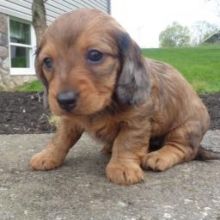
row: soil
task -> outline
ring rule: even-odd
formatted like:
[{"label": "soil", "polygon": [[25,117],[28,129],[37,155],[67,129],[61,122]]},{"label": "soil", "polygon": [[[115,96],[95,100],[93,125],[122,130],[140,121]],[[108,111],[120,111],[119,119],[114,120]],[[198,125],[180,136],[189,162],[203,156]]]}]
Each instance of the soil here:
[{"label": "soil", "polygon": [[[36,133],[50,133],[54,131],[54,127],[48,122],[50,115],[49,111],[43,107],[43,102],[42,93],[30,93],[8,92],[0,92],[0,134],[13,134]],[[211,124],[210,129],[220,129],[220,92],[215,94],[207,95],[202,95],[201,97],[207,107],[211,117]]]},{"label": "soil", "polygon": [[40,133],[49,133],[53,131],[54,127],[50,125],[49,121],[50,112],[43,107],[43,93],[31,93],[9,92],[0,92],[0,134],[17,134]]}]

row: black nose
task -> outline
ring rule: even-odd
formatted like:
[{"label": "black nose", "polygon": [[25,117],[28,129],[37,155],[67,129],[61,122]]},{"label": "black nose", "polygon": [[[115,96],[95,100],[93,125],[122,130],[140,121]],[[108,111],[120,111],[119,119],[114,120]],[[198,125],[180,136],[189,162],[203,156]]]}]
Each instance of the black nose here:
[{"label": "black nose", "polygon": [[77,100],[78,96],[78,93],[77,93],[73,91],[62,91],[64,92],[60,92],[57,97],[57,100],[61,108],[62,108],[67,111],[71,111],[76,105]]}]

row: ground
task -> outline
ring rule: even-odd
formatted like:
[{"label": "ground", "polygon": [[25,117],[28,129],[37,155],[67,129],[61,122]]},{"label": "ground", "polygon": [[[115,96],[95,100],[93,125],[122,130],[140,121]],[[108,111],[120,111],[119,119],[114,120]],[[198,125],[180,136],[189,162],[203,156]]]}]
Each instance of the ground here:
[{"label": "ground", "polygon": [[[62,167],[48,172],[32,171],[28,165],[29,161],[33,154],[40,151],[51,138],[51,134],[28,134],[16,135],[0,135],[0,220],[69,220],[73,219],[82,220],[220,220],[220,161],[193,161],[178,165],[164,172],[156,172],[148,171],[144,172],[144,182],[127,187],[110,183],[105,176],[105,168],[110,158],[101,154],[100,151],[102,146],[86,135],[83,135],[76,145],[69,153]],[[220,130],[208,131],[203,141],[203,145],[213,150],[220,151]]]},{"label": "ground", "polygon": [[[39,134],[53,131],[48,122],[48,113],[44,109],[42,103],[42,96],[38,94],[16,93],[0,93],[0,148],[0,220],[21,220],[30,219],[34,220],[45,219],[64,220],[69,219],[94,220],[167,220],[172,219],[193,220],[197,219],[206,220],[220,220],[220,161],[193,161],[181,164],[172,168],[165,172],[154,172],[147,170],[144,174],[144,179],[142,183],[126,187],[119,186],[108,181],[105,175],[105,168],[110,158],[100,153],[101,145],[86,135],[83,135],[76,145],[69,153],[62,167],[49,172],[33,172],[28,164],[31,157],[42,149],[51,138],[51,134]],[[218,94],[201,96],[209,109],[212,118],[211,129],[220,129],[220,113],[219,108],[220,93]],[[220,130],[210,130],[205,135],[202,144],[211,150],[220,151]]]},{"label": "ground", "polygon": [[[42,94],[38,93],[32,93],[10,92],[0,92],[0,134],[15,134],[46,133],[50,133],[55,129],[50,125],[48,121],[49,117],[49,111],[44,109],[42,102]],[[214,93],[216,94],[202,95],[200,96],[208,108],[211,118],[211,124],[210,129],[220,129],[220,93]]]}]

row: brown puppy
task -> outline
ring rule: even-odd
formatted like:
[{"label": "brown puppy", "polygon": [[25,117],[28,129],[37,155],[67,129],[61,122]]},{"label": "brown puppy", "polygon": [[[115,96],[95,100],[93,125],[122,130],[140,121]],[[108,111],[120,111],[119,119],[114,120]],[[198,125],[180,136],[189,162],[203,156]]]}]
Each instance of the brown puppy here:
[{"label": "brown puppy", "polygon": [[[69,150],[78,140],[84,131],[91,133],[105,144],[104,151],[112,152],[112,156],[106,168],[106,176],[114,183],[127,185],[143,181],[143,172],[141,168],[150,168],[157,171],[162,171],[182,162],[195,159],[198,155],[202,157],[200,143],[209,126],[209,117],[206,108],[188,83],[175,69],[168,65],[160,62],[144,58],[141,54],[141,50],[120,25],[110,16],[97,10],[83,9],[62,15],[48,28],[37,51],[36,58],[36,69],[39,76],[47,88],[50,108],[53,114],[60,116],[60,121],[55,136],[44,150],[33,157],[30,164],[34,170],[49,170],[61,166]],[[152,145],[159,145],[163,146],[156,151],[152,151]]]}]

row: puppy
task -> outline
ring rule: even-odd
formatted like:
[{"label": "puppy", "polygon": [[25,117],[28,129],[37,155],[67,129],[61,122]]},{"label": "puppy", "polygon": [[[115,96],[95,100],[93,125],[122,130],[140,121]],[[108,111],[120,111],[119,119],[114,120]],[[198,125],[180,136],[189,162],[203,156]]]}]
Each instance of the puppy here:
[{"label": "puppy", "polygon": [[[45,149],[33,157],[30,163],[33,170],[50,170],[61,166],[69,150],[79,139],[83,132],[88,132],[103,142],[105,146],[103,151],[111,153],[111,158],[106,168],[107,179],[115,183],[125,185],[137,183],[143,180],[143,169],[151,169],[157,171],[163,171],[177,164],[200,157],[204,159],[208,158],[207,153],[200,145],[202,139],[209,126],[209,116],[206,108],[195,92],[177,70],[167,64],[142,57],[140,49],[122,27],[110,16],[100,11],[91,9],[81,9],[62,15],[46,30],[36,54],[36,71],[39,77],[47,88],[49,104],[51,111],[60,118],[56,134]],[[219,155],[209,153],[210,159],[219,159]]]}]

